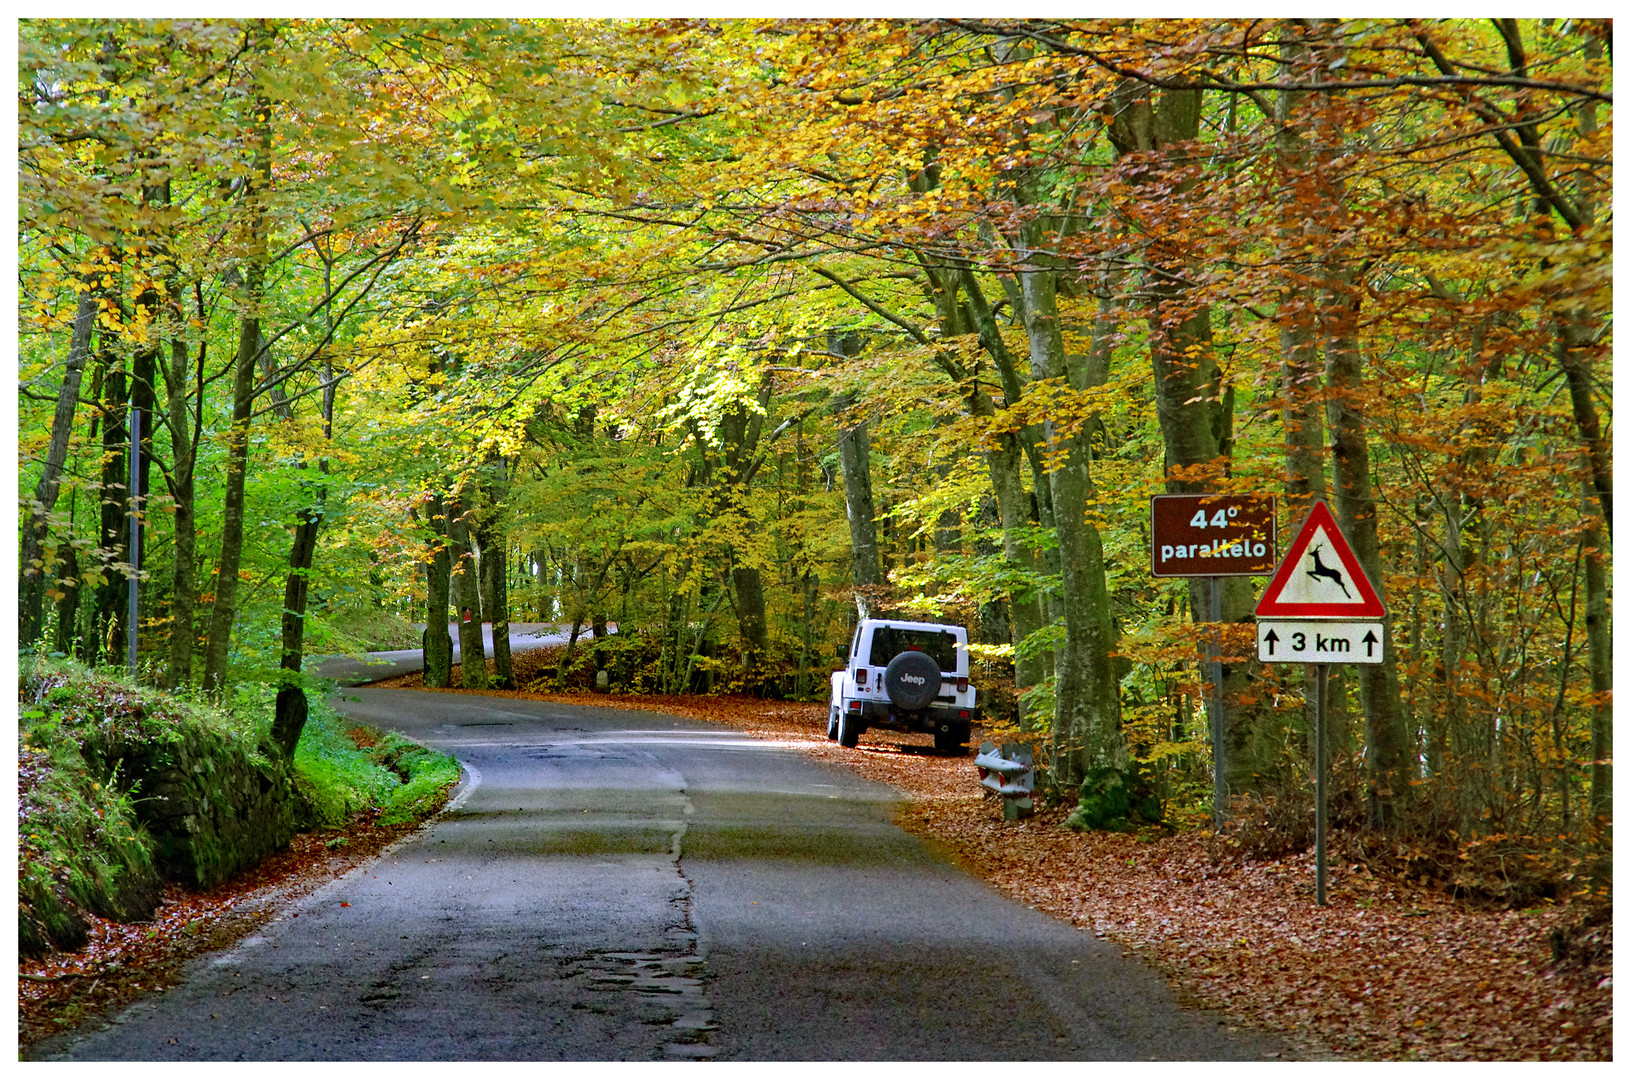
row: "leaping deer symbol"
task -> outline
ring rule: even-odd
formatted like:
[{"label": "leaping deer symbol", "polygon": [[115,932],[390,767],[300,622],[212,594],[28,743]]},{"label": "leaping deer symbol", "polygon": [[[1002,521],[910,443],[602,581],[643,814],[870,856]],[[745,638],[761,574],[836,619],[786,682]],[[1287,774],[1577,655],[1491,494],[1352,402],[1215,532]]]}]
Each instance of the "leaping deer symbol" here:
[{"label": "leaping deer symbol", "polygon": [[1330,579],[1342,589],[1345,597],[1352,598],[1345,584],[1341,570],[1325,566],[1320,557],[1320,547],[1309,548],[1309,552],[1313,558],[1315,568],[1307,573],[1313,579],[1326,578]]}]

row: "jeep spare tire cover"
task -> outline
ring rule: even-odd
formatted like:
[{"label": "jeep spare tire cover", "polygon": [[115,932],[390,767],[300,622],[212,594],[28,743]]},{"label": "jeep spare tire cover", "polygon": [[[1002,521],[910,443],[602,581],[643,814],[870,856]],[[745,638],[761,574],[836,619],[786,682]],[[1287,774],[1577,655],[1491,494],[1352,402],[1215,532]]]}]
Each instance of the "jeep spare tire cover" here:
[{"label": "jeep spare tire cover", "polygon": [[897,706],[909,710],[923,709],[938,695],[942,681],[938,662],[925,652],[907,651],[899,654],[890,661],[884,673],[883,684],[890,701]]}]

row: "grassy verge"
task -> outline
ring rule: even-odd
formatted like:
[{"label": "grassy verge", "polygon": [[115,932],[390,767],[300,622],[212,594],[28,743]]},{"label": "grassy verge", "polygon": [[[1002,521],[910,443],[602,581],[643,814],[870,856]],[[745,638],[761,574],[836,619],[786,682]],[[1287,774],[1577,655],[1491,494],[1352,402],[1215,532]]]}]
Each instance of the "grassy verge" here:
[{"label": "grassy verge", "polygon": [[377,812],[379,824],[394,824],[420,820],[440,807],[459,776],[459,765],[451,757],[417,744],[397,734],[359,726],[338,715],[326,702],[314,702],[294,758],[298,779],[321,827],[337,828],[361,812]]}]

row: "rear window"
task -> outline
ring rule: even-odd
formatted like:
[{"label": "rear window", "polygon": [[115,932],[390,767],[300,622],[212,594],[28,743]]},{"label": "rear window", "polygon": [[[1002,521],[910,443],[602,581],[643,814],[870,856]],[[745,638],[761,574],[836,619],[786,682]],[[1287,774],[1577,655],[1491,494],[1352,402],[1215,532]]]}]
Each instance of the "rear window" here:
[{"label": "rear window", "polygon": [[957,671],[957,637],[950,632],[901,629],[890,627],[878,627],[873,630],[871,652],[869,661],[872,666],[885,666],[898,654],[905,651],[921,651],[934,658],[942,672]]}]

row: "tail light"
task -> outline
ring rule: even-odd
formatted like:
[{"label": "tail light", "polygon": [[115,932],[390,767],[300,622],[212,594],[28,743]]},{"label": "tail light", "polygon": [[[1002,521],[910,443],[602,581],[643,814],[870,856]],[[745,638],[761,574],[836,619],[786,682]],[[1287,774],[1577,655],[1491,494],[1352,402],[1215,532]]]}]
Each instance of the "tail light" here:
[{"label": "tail light", "polygon": [[967,692],[969,681],[967,677],[958,677],[956,680],[956,688],[958,693]]},{"label": "tail light", "polygon": [[959,710],[958,715],[960,719],[969,719],[969,710]]},{"label": "tail light", "polygon": [[856,681],[858,685],[864,685],[867,681],[868,672],[866,668],[858,668],[856,671]]}]

